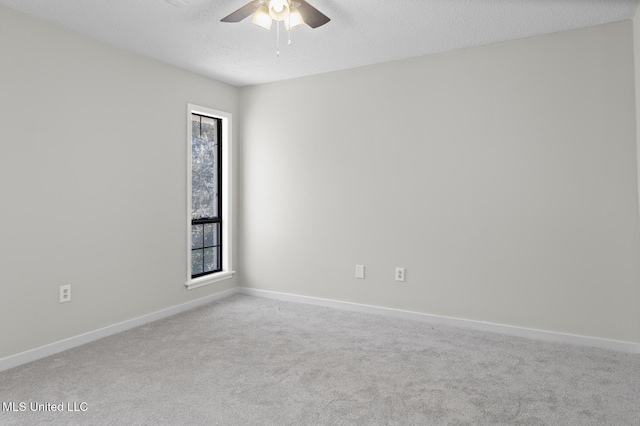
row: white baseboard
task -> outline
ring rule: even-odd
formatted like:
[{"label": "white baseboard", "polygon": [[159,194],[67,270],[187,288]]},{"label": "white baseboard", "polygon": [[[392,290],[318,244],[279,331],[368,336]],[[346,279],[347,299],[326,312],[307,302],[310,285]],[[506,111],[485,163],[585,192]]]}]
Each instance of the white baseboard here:
[{"label": "white baseboard", "polygon": [[195,300],[171,307],[162,310],[49,344],[0,359],[0,372],[121,332],[183,312],[239,293],[254,296],[358,312],[368,313],[435,324],[443,324],[465,328],[539,340],[587,346],[623,352],[640,354],[640,344],[532,329],[428,314],[349,302],[247,288],[232,288]]},{"label": "white baseboard", "polygon": [[239,292],[239,288],[235,287],[198,299],[135,318],[55,342],[0,359],[0,372],[79,346],[96,340],[152,322],[184,312],[220,299],[231,296]]},{"label": "white baseboard", "polygon": [[586,346],[630,353],[640,353],[640,344],[635,343],[603,339],[591,337],[547,331],[457,318],[439,316],[416,312],[328,299],[296,295],[242,287],[238,292],[248,295],[333,308],[357,312],[369,313],[391,317],[436,324],[444,324],[464,328],[538,340]]}]

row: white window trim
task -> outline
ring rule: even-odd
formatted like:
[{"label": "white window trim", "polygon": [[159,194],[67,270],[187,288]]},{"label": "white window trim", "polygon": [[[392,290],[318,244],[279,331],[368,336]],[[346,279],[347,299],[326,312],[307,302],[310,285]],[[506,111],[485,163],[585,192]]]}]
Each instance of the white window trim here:
[{"label": "white window trim", "polygon": [[[233,219],[231,198],[233,189],[232,174],[232,114],[188,103],[187,118],[187,248],[187,280],[185,284],[188,290],[208,285],[225,280],[231,279],[234,275],[232,253],[233,255],[233,246],[232,223]],[[222,123],[222,239],[222,271],[191,279],[191,217],[192,195],[192,160],[191,156],[192,130],[191,118],[192,113],[199,114],[221,119]]]}]

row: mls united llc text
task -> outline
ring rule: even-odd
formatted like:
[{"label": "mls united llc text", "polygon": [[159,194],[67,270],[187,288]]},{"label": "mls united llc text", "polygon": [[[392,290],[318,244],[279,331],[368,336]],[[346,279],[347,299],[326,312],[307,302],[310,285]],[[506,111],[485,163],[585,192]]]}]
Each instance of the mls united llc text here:
[{"label": "mls united llc text", "polygon": [[48,403],[50,402],[41,403],[37,402],[2,402],[2,412],[23,412],[27,411],[36,412],[83,412],[88,410],[88,404],[85,402]]}]

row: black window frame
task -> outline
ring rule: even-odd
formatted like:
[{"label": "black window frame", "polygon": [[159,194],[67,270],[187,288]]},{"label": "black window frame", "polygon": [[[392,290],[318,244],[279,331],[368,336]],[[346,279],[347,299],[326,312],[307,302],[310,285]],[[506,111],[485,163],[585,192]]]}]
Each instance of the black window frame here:
[{"label": "black window frame", "polygon": [[[204,246],[204,231],[203,238],[202,247],[194,249],[192,240],[191,254],[193,257],[193,252],[200,250],[204,251],[207,248],[217,247],[217,269],[194,274],[191,268],[191,279],[202,277],[223,271],[223,216],[222,204],[223,194],[222,190],[223,186],[222,182],[223,178],[222,167],[223,160],[222,153],[223,120],[221,118],[195,112],[191,112],[191,123],[194,116],[199,117],[202,124],[202,118],[213,119],[216,123],[216,136],[217,140],[216,159],[215,163],[217,169],[215,173],[217,177],[217,217],[209,218],[191,219],[192,231],[194,225],[216,224],[217,228],[217,243],[209,246]],[[190,140],[191,152],[193,149],[193,133]],[[192,197],[190,209],[193,213],[193,199]],[[193,170],[192,173],[192,180],[193,178]]]}]

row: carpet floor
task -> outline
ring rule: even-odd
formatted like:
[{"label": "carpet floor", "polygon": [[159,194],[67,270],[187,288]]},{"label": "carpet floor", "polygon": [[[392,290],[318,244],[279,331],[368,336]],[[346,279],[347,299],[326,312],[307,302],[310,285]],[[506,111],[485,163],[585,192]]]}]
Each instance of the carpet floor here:
[{"label": "carpet floor", "polygon": [[240,295],[236,295],[197,309],[140,327],[0,373],[0,425],[447,425],[640,425],[640,356],[593,348],[543,342],[469,330]]}]

